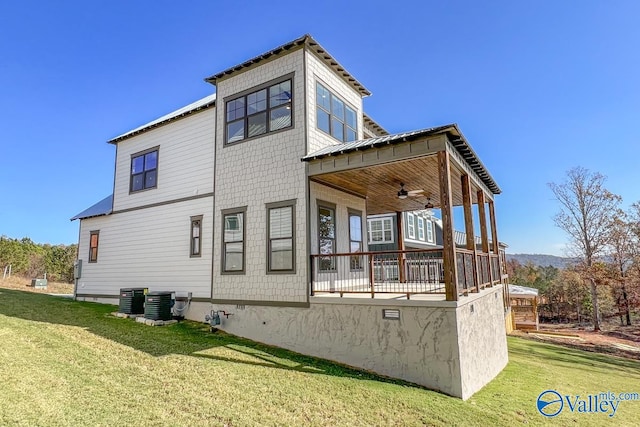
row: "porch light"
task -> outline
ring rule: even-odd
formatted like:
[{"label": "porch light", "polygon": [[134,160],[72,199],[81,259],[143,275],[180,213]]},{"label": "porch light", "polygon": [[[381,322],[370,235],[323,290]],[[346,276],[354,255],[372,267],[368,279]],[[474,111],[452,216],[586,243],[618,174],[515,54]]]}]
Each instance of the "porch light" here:
[{"label": "porch light", "polygon": [[431,199],[429,198],[427,198],[427,203],[425,205],[425,209],[430,210],[428,209],[433,209],[434,207],[435,206],[431,203]]},{"label": "porch light", "polygon": [[401,187],[400,191],[398,191],[397,195],[399,199],[406,199],[408,195],[408,192],[404,189],[404,185],[405,184],[401,183]]}]

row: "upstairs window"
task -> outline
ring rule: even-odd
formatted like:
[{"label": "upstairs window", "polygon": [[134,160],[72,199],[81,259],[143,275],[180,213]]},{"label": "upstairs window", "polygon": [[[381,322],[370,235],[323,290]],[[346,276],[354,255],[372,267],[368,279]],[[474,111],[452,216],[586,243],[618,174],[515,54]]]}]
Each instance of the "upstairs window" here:
[{"label": "upstairs window", "polygon": [[157,146],[156,148],[132,155],[131,162],[130,192],[135,192],[158,187],[157,186],[158,151]]},{"label": "upstairs window", "polygon": [[90,233],[89,258],[88,262],[93,263],[97,262],[98,256],[99,233],[99,231],[91,231]]},{"label": "upstairs window", "polygon": [[357,136],[357,120],[355,110],[350,107],[341,99],[331,92],[321,84],[317,83],[316,99],[317,107],[317,127],[321,130],[342,142],[355,141]]},{"label": "upstairs window", "polygon": [[386,218],[374,218],[368,220],[368,240],[369,244],[393,243],[392,220],[389,216]]},{"label": "upstairs window", "polygon": [[427,232],[427,241],[430,242],[434,242],[433,226],[433,222],[431,220],[427,220],[426,222]]},{"label": "upstairs window", "polygon": [[415,230],[414,215],[411,213],[407,213],[407,219],[408,237],[411,239],[415,239]]},{"label": "upstairs window", "polygon": [[292,126],[292,80],[288,79],[274,84],[272,83],[266,86],[226,102],[226,144],[230,144],[269,133]]},{"label": "upstairs window", "polygon": [[425,233],[424,222],[424,218],[420,217],[417,218],[418,224],[418,239],[422,241],[426,240],[425,239]]}]

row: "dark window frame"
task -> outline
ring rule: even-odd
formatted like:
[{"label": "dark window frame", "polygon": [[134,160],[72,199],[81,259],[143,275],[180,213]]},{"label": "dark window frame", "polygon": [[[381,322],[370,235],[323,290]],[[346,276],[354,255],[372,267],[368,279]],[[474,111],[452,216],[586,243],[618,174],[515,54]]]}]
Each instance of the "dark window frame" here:
[{"label": "dark window frame", "polygon": [[[335,139],[343,143],[354,141],[358,139],[358,121],[357,108],[353,108],[345,99],[337,95],[324,84],[316,80],[316,88],[315,92],[316,96],[316,128]],[[328,132],[320,127],[318,118],[319,110],[328,115],[328,122],[329,128]],[[322,105],[318,97],[319,88],[320,88],[329,93],[329,109]],[[334,99],[342,103],[344,112],[341,117],[334,113]],[[334,133],[334,120],[342,124],[342,138],[338,138]],[[353,113],[355,120],[355,127],[351,127],[348,123],[347,116],[348,109]],[[353,131],[354,135],[354,139],[348,139],[347,135],[349,130]]]},{"label": "dark window frame", "polygon": [[[360,252],[364,252],[364,235],[365,231],[363,225],[363,221],[362,212],[358,210],[352,209],[348,209],[349,238],[349,253],[356,253],[358,252],[353,252],[352,247],[353,243],[356,242],[360,244]],[[350,256],[350,271],[362,271],[364,268],[363,258],[362,255]],[[351,220],[352,217],[357,217],[360,221],[360,240],[358,241],[352,239],[352,235]]]},{"label": "dark window frame", "polygon": [[[288,74],[235,94],[224,99],[224,140],[223,147],[230,146],[248,141],[279,132],[293,129],[295,121],[294,118],[294,72]],[[271,96],[268,90],[274,86],[288,81],[290,82],[290,100],[274,106],[271,105]],[[272,112],[279,109],[288,104],[291,118],[290,126],[270,130],[271,121],[270,116]],[[248,98],[253,95],[258,93],[266,89],[266,108],[252,114],[248,114]],[[251,136],[248,135],[249,129],[248,125],[250,118],[254,118],[264,113],[266,115],[265,132]],[[230,123],[238,123],[242,120],[244,128],[243,138],[236,141],[229,142],[229,133],[228,131]],[[242,99],[244,101],[242,117],[229,120],[228,113],[228,104]]]},{"label": "dark window frame", "polygon": [[[265,204],[266,208],[266,244],[267,242],[266,253],[267,257],[266,274],[296,274],[296,241],[295,237],[296,233],[296,199],[283,201]],[[291,207],[291,237],[287,238],[271,238],[271,211],[274,209],[286,208],[284,207]],[[291,269],[272,269],[271,260],[272,262],[272,240],[285,240],[287,239],[291,239],[292,251]]]},{"label": "dark window frame", "polygon": [[[189,253],[190,251],[190,258],[200,258],[202,255],[202,237],[203,219],[203,215],[199,215],[195,216],[190,216],[190,238],[189,240],[190,246]],[[194,236],[194,230],[196,229],[196,225],[198,230],[198,236]],[[197,251],[194,251],[196,237],[197,239]]]},{"label": "dark window frame", "polygon": [[[91,263],[97,263],[98,259],[99,237],[100,230],[94,230],[90,231],[89,248],[89,253],[88,262]],[[96,236],[96,242],[95,246],[93,246],[93,236]]]},{"label": "dark window frame", "polygon": [[[221,275],[241,275],[246,273],[246,237],[247,206],[241,207],[221,210],[221,219],[222,217],[221,230],[222,234],[221,241],[222,245],[221,260]],[[226,218],[230,216],[238,214],[242,214],[242,259],[242,268],[238,270],[226,270],[225,266],[226,264],[227,250],[226,252],[227,243],[238,243],[238,241],[233,241],[227,242],[225,234],[226,228]]]},{"label": "dark window frame", "polygon": [[[138,193],[157,188],[158,187],[159,165],[159,146],[157,146],[152,148],[132,154],[130,160],[130,170],[129,168],[130,179],[129,194]],[[156,164],[155,168],[150,169],[146,171],[144,157],[152,152],[156,152]],[[141,173],[133,174],[133,168],[134,160],[140,157],[143,157],[143,170]],[[146,187],[146,174],[151,171],[155,171],[155,185]],[[143,178],[143,188],[135,190],[133,189],[134,181],[134,177],[141,174]]]},{"label": "dark window frame", "polygon": [[[328,240],[332,241],[332,250],[331,255],[337,253],[337,233],[336,208],[336,204],[319,200],[317,200],[317,224],[318,250],[318,254],[321,255],[322,241],[324,240]],[[320,234],[322,229],[320,211],[323,208],[332,211],[333,233],[333,237],[324,237]],[[325,273],[326,272],[336,272],[337,268],[336,257],[329,257],[328,260],[321,257],[318,257],[318,271]],[[323,268],[323,265],[328,262],[328,268]]]}]

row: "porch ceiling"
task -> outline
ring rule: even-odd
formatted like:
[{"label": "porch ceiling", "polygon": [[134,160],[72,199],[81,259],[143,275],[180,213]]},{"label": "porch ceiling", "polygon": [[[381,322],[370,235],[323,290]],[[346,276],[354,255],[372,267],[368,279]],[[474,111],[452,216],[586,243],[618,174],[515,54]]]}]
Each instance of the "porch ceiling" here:
[{"label": "porch ceiling", "polygon": [[[311,176],[311,180],[367,199],[367,214],[373,215],[398,211],[408,211],[424,209],[429,197],[435,208],[440,208],[440,197],[437,155],[431,155],[402,161],[334,172]],[[462,205],[462,188],[461,179],[462,173],[452,162],[451,169],[452,203],[456,206]],[[420,194],[403,199],[399,199],[397,195],[401,182],[409,193],[413,190],[424,190]],[[478,202],[475,188],[472,194],[473,203]]]}]

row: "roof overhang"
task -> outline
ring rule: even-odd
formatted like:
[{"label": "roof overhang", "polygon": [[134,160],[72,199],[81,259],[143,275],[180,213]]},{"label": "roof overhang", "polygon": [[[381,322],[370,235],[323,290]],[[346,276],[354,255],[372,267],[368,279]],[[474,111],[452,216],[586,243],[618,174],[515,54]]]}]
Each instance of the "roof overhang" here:
[{"label": "roof overhang", "polygon": [[112,213],[113,201],[113,195],[110,195],[105,198],[71,218],[71,221],[78,219],[85,219],[99,216],[103,216],[108,215]]},{"label": "roof overhang", "polygon": [[108,141],[107,143],[116,144],[124,140],[172,122],[193,114],[215,106],[216,95],[215,93],[210,95],[172,112],[139,127],[118,136]]},{"label": "roof overhang", "polygon": [[[308,162],[308,174],[311,180],[367,199],[367,214],[378,214],[399,211],[408,211],[424,209],[427,201],[436,207],[440,207],[440,166],[438,162],[438,152],[449,152],[450,165],[451,201],[456,207],[463,204],[461,177],[468,174],[475,190],[471,192],[472,202],[477,204],[477,193],[481,190],[490,201],[495,194],[500,194],[500,189],[472,150],[455,124],[443,126],[330,146],[306,156],[301,160]],[[402,182],[405,186],[406,191],[423,190],[419,195],[402,199],[396,197]]]},{"label": "roof overhang", "polygon": [[238,65],[232,67],[206,78],[205,81],[214,85],[226,78],[249,69],[263,62],[291,52],[303,47],[312,52],[348,84],[352,87],[362,96],[370,96],[371,94],[365,87],[339,64],[337,60],[330,55],[311,35],[306,34],[301,37],[255,57]]}]

